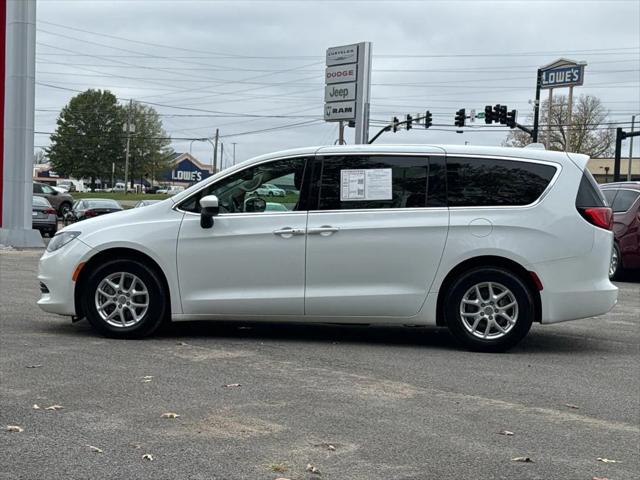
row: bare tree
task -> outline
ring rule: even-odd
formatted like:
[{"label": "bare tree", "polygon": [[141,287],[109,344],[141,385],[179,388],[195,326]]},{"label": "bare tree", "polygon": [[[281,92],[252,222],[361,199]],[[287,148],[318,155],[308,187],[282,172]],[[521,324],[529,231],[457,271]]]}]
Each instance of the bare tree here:
[{"label": "bare tree", "polygon": [[[574,102],[572,114],[571,125],[569,125],[568,110],[568,98],[564,95],[559,95],[553,98],[551,117],[551,122],[548,121],[548,101],[543,101],[540,110],[540,129],[539,140],[548,143],[549,150],[562,151],[570,150],[574,152],[586,154],[593,158],[604,157],[612,155],[615,141],[615,129],[609,127],[606,123],[608,112],[603,106],[599,98],[589,95],[582,95]],[[503,145],[521,147],[531,143],[531,137],[525,132],[518,130],[512,130],[507,137]],[[533,124],[533,115],[529,114],[529,123]]]}]

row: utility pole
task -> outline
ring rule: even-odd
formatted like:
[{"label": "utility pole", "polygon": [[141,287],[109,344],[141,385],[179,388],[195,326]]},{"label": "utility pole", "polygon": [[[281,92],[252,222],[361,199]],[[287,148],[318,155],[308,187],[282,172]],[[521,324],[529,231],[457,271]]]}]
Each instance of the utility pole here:
[{"label": "utility pole", "polygon": [[221,171],[224,163],[224,145],[221,141],[220,144],[220,163],[221,169],[220,167]]},{"label": "utility pole", "polygon": [[344,123],[345,122],[341,121],[339,123],[339,136],[338,143],[339,145],[343,145],[346,143],[344,139]]},{"label": "utility pole", "polygon": [[216,129],[214,140],[214,145],[213,166],[213,172],[211,173],[215,174],[216,173],[217,165],[217,154],[219,138],[219,129]]},{"label": "utility pole", "polygon": [[532,143],[538,143],[539,122],[540,100],[540,94],[542,83],[542,70],[538,68],[537,74],[536,91],[534,109],[534,123],[532,137]]},{"label": "utility pole", "polygon": [[236,146],[237,142],[232,142],[233,148],[233,165],[237,164],[236,163]]},{"label": "utility pole", "polygon": [[125,177],[124,181],[125,187],[125,195],[128,191],[128,177],[129,169],[130,147],[131,126],[132,103],[132,99],[130,99],[127,116],[126,130],[127,138],[126,142],[125,165]]},{"label": "utility pole", "polygon": [[[633,135],[630,139],[629,146],[629,157],[628,162],[627,181],[631,181],[632,177],[632,168],[633,146]],[[632,116],[631,129],[631,133],[633,134],[634,132],[635,120],[635,115]]]},{"label": "utility pole", "polygon": [[614,165],[613,182],[620,182],[621,153],[622,145],[622,141],[627,138],[631,138],[640,135],[640,131],[625,132],[620,126],[616,130],[616,141],[615,152]]}]

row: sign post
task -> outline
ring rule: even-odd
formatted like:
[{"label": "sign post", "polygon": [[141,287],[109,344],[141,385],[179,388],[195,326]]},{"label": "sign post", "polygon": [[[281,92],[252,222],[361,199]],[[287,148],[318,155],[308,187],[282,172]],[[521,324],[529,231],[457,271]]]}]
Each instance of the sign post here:
[{"label": "sign post", "polygon": [[[547,131],[545,137],[545,146],[549,149],[551,132],[551,122],[553,91],[554,88],[569,87],[568,103],[567,137],[566,151],[570,150],[571,145],[572,121],[573,87],[583,85],[586,62],[577,62],[563,58],[561,58],[551,63],[538,69],[538,76],[536,98],[536,103],[539,99],[538,89],[549,89],[549,103],[548,108]],[[534,121],[534,129],[537,138],[537,118]],[[536,111],[535,116],[537,117],[538,105],[536,104]]]},{"label": "sign post", "polygon": [[371,63],[371,42],[361,42],[361,43],[329,48],[326,53],[324,120],[330,122],[342,122],[346,121],[355,125],[355,144],[361,144],[368,143]]}]

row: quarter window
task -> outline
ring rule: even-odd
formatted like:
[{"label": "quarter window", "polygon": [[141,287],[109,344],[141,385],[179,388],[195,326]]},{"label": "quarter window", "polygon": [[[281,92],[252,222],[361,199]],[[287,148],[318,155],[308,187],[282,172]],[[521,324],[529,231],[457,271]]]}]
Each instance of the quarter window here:
[{"label": "quarter window", "polygon": [[294,158],[273,161],[247,168],[212,184],[190,197],[181,204],[179,208],[185,211],[199,213],[201,208],[199,202],[202,197],[209,195],[214,195],[218,197],[221,213],[262,213],[285,212],[305,210],[301,195],[303,179],[306,162],[306,158]]},{"label": "quarter window", "polygon": [[617,190],[613,189],[607,189],[602,191],[606,199],[609,206],[612,206],[617,192]]},{"label": "quarter window", "polygon": [[555,167],[541,164],[523,161],[477,158],[456,158],[447,157],[448,198],[450,206],[508,206],[527,205],[536,201],[548,186],[556,171]]},{"label": "quarter window", "polygon": [[624,190],[621,189],[616,196],[612,206],[614,213],[619,213],[628,211],[638,198],[640,195],[640,191]]},{"label": "quarter window", "polygon": [[320,181],[318,210],[372,209],[385,208],[413,208],[444,205],[444,174],[440,171],[441,180],[434,178],[433,203],[428,196],[429,172],[429,161],[427,157],[362,155],[364,156],[330,156],[323,159]]}]

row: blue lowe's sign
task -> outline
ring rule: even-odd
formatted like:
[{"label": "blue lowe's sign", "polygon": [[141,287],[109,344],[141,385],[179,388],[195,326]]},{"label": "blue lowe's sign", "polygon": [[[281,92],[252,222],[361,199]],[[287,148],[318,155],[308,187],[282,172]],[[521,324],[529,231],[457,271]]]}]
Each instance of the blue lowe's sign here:
[{"label": "blue lowe's sign", "polygon": [[211,174],[209,170],[201,168],[189,159],[184,159],[176,164],[174,168],[165,175],[164,180],[175,182],[196,183],[210,176]]},{"label": "blue lowe's sign", "polygon": [[542,77],[541,88],[546,89],[552,88],[567,87],[582,85],[584,80],[584,68],[586,64],[571,62],[563,59],[541,68]]}]

